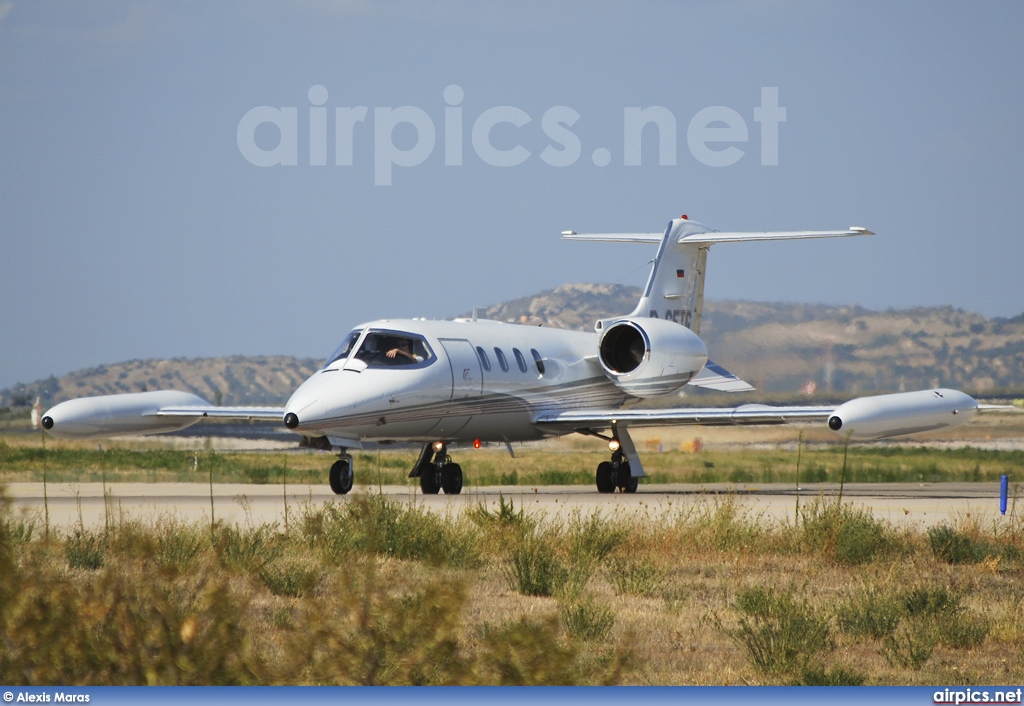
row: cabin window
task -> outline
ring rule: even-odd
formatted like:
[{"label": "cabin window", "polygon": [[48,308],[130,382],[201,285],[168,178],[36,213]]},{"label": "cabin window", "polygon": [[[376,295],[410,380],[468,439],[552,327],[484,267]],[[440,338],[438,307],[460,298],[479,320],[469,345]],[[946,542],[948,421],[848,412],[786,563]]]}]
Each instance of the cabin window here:
[{"label": "cabin window", "polygon": [[485,350],[481,347],[477,345],[476,349],[482,365],[485,371],[490,371],[491,367],[489,359]]},{"label": "cabin window", "polygon": [[509,368],[507,360],[504,354],[499,347],[495,347],[494,350],[498,363],[500,367],[503,372],[508,372]]},{"label": "cabin window", "polygon": [[519,368],[522,373],[527,373],[527,363],[521,351],[517,348],[513,348],[513,353]]},{"label": "cabin window", "polygon": [[545,371],[545,367],[541,356],[536,349],[531,349],[531,353],[535,361],[538,372],[542,377]]}]

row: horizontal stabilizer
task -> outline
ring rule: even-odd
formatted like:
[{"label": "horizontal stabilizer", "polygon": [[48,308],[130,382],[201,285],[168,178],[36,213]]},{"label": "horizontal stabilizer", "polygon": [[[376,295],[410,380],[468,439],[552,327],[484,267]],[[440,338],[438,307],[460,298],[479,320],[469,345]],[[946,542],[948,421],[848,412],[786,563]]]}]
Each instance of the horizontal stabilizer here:
[{"label": "horizontal stabilizer", "polygon": [[754,387],[715,363],[709,360],[699,374],[686,384],[706,389],[727,392],[745,392],[754,390]]},{"label": "horizontal stabilizer", "polygon": [[765,240],[781,240],[804,239],[874,235],[874,233],[862,227],[853,227],[842,231],[790,231],[768,232],[718,232],[712,231],[679,236],[677,243],[708,243],[731,242],[743,242]]},{"label": "horizontal stabilizer", "polygon": [[571,231],[562,231],[562,240],[605,242],[659,243],[660,243],[664,237],[664,233],[613,233],[581,234]]}]

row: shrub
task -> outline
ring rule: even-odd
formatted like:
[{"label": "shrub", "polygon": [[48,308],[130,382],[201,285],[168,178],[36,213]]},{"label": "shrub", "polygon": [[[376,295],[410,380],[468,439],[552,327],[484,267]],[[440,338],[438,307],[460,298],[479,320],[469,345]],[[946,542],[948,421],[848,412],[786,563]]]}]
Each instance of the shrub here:
[{"label": "shrub", "polygon": [[597,511],[584,518],[580,512],[576,511],[571,515],[568,526],[568,534],[573,553],[588,555],[599,561],[608,556],[613,550],[624,542],[628,534],[625,528],[613,520],[603,519]]},{"label": "shrub", "polygon": [[615,614],[609,607],[598,604],[592,596],[586,596],[585,598],[561,603],[559,607],[559,612],[563,623],[568,633],[574,638],[584,641],[591,641],[603,639],[613,627],[615,619]]},{"label": "shrub", "polygon": [[210,536],[208,528],[192,525],[168,524],[158,534],[156,540],[156,559],[158,563],[167,568],[173,569],[179,572],[184,572],[191,566],[195,559],[210,544]]},{"label": "shrub", "polygon": [[870,637],[880,639],[893,632],[904,612],[903,604],[899,595],[890,591],[884,592],[868,584],[863,584],[854,594],[837,608],[836,615],[839,628],[850,635]]},{"label": "shrub", "polygon": [[963,610],[959,596],[952,592],[949,588],[942,586],[915,586],[904,591],[900,597],[904,611],[909,617],[926,616],[932,616],[944,613],[955,614]]},{"label": "shrub", "polygon": [[609,577],[618,594],[623,594],[643,596],[651,596],[657,594],[664,582],[664,572],[660,571],[650,559],[639,560],[633,557],[623,557],[610,560],[608,566]]},{"label": "shrub", "polygon": [[274,526],[264,525],[257,528],[242,529],[230,524],[216,526],[213,532],[212,542],[218,560],[226,568],[249,573],[257,573],[267,564],[276,558],[282,550],[281,542]]},{"label": "shrub", "polygon": [[314,588],[322,576],[322,572],[305,561],[297,558],[290,557],[285,559],[279,559],[261,568],[258,574],[261,581],[270,591],[276,595],[298,598],[305,595]]},{"label": "shrub", "polygon": [[[475,680],[479,683],[500,686],[561,685],[568,686],[581,684],[591,676],[580,669],[575,648],[571,645],[563,645],[558,638],[557,619],[534,620],[521,618],[516,621],[507,623],[497,628],[488,630],[483,640],[482,653],[476,668]],[[601,683],[613,683],[619,679],[619,668],[611,668],[598,675]]]},{"label": "shrub", "polygon": [[971,537],[965,533],[960,532],[945,524],[935,527],[929,528],[928,533],[929,544],[934,555],[941,560],[951,564],[977,563],[983,560],[991,553],[990,548],[987,544]]},{"label": "shrub", "polygon": [[65,553],[69,566],[73,568],[80,568],[95,570],[103,566],[107,539],[105,535],[77,528],[72,535],[65,542]]},{"label": "shrub", "polygon": [[511,588],[525,595],[552,596],[566,584],[568,577],[568,571],[558,556],[556,538],[549,534],[532,533],[519,539],[511,548],[508,561],[503,570]]},{"label": "shrub", "polygon": [[930,659],[937,641],[937,637],[934,629],[927,621],[918,619],[900,625],[894,632],[883,639],[881,654],[891,666],[919,670]]},{"label": "shrub", "polygon": [[802,520],[802,534],[805,545],[817,552],[829,556],[838,563],[852,565],[866,563],[891,552],[896,546],[888,528],[865,510],[854,509],[849,506],[818,500],[801,510]]},{"label": "shrub", "polygon": [[495,511],[488,510],[485,504],[480,503],[466,511],[466,516],[479,527],[489,530],[494,529],[501,531],[511,531],[521,534],[534,528],[536,523],[532,518],[526,515],[522,507],[516,512],[513,500],[506,501],[503,494],[499,494],[499,506]]},{"label": "shrub", "polygon": [[938,642],[944,646],[953,649],[973,649],[982,643],[988,635],[990,628],[989,621],[966,610],[958,613],[943,615],[936,625]]},{"label": "shrub", "polygon": [[827,620],[821,616],[804,600],[796,600],[791,593],[778,593],[773,588],[755,587],[738,592],[734,606],[743,614],[737,628],[727,633],[743,651],[751,664],[764,675],[777,677],[804,673],[813,657],[824,651],[831,651],[835,646]]},{"label": "shrub", "polygon": [[305,508],[298,521],[300,536],[309,546],[320,549],[330,561],[339,562],[353,553],[367,554],[422,561],[461,568],[469,568],[479,564],[481,556],[479,532],[471,522],[443,517],[417,506],[393,500],[382,494],[369,494],[355,497],[343,505],[326,505],[319,509]]}]

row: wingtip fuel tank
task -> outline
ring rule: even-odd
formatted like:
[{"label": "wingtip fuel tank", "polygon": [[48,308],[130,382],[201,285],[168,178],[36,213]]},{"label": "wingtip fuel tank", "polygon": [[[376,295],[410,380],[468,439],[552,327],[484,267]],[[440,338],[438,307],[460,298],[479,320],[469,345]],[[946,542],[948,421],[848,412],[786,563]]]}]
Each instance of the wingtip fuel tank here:
[{"label": "wingtip fuel tank", "polygon": [[208,402],[193,394],[177,391],[151,391],[148,392],[111,395],[73,399],[58,404],[46,412],[41,421],[43,428],[54,437],[69,439],[88,439],[122,435],[134,435],[176,431],[187,428],[201,419],[203,415],[189,416],[157,416],[158,411],[163,407],[176,406],[213,406]]},{"label": "wingtip fuel tank", "polygon": [[856,440],[870,440],[956,427],[970,420],[978,409],[978,402],[964,392],[948,389],[936,389],[857,398],[849,401],[836,408],[828,418],[828,427],[841,436]]}]

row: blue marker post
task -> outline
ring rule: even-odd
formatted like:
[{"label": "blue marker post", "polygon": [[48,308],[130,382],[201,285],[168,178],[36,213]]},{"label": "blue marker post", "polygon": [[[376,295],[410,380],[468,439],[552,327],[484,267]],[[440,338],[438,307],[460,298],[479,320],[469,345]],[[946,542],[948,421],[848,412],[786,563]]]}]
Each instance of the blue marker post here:
[{"label": "blue marker post", "polygon": [[1000,490],[1000,511],[1002,515],[1006,515],[1008,490],[1008,475],[1001,475]]}]

